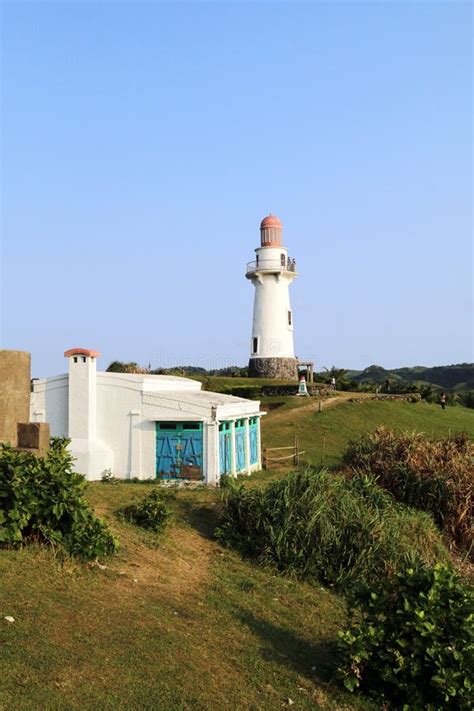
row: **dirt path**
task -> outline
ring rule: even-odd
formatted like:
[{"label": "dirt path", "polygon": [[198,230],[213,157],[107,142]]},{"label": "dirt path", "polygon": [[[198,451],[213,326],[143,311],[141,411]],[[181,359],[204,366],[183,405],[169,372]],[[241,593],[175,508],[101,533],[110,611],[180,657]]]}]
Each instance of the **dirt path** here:
[{"label": "dirt path", "polygon": [[[308,404],[289,410],[288,409],[272,411],[268,412],[267,418],[272,421],[289,418],[293,415],[298,414],[302,412],[306,413],[317,410],[318,410],[321,403],[321,409],[324,410],[335,405],[346,402],[351,398],[355,396],[355,393],[349,392],[345,392],[336,396],[325,398],[311,397],[310,401]],[[366,395],[358,392],[357,397],[363,397]],[[366,397],[370,397],[369,393]]]},{"label": "dirt path", "polygon": [[153,589],[155,595],[176,601],[187,598],[191,589],[195,594],[206,585],[212,559],[216,554],[216,545],[202,537],[194,529],[174,527],[168,530],[166,542],[156,549],[150,548],[140,543],[128,543],[125,559],[118,565],[114,565],[114,572],[119,573],[116,584],[135,593],[141,588]]}]

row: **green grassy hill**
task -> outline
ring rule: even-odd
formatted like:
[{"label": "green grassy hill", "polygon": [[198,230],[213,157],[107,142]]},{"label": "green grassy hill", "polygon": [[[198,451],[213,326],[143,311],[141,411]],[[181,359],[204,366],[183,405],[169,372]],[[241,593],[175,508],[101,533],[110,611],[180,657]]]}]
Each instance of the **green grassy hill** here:
[{"label": "green grassy hill", "polygon": [[[113,512],[121,505],[137,500],[150,490],[150,484],[93,484],[89,487],[89,498],[96,512],[108,521],[121,540],[120,553],[101,567],[56,558],[53,550],[33,546],[17,551],[0,550],[0,709],[7,711],[79,711],[146,709],[164,711],[249,709],[274,711],[279,708],[374,711],[378,706],[340,690],[332,675],[335,661],[333,643],[346,621],[344,600],[330,591],[276,575],[273,570],[260,568],[212,540],[221,491],[213,489],[180,490],[173,499],[174,520],[162,539],[116,519]],[[263,424],[263,442],[270,446],[289,444],[297,434],[309,460],[319,464],[324,445],[326,464],[338,463],[348,439],[382,424],[399,429],[416,429],[437,435],[464,428],[474,435],[474,412],[460,407],[447,408],[444,412],[437,406],[399,402],[326,403],[326,409],[319,413],[317,399],[275,398]],[[274,470],[252,476],[249,485],[280,474]],[[13,624],[5,620],[5,615],[15,617]]]},{"label": "green grassy hill", "polygon": [[322,459],[325,465],[333,466],[339,463],[348,440],[374,430],[377,426],[384,425],[399,431],[420,431],[430,435],[443,436],[455,431],[466,431],[474,438],[474,411],[459,406],[446,408],[443,412],[439,405],[428,404],[424,402],[412,403],[400,401],[374,401],[369,399],[365,402],[352,403],[345,400],[335,406],[329,406],[319,413],[316,402],[308,405],[306,399],[281,398],[282,408],[271,410],[262,423],[262,442],[270,447],[291,445],[295,436],[299,437],[301,449],[306,450],[305,461],[319,465]]}]

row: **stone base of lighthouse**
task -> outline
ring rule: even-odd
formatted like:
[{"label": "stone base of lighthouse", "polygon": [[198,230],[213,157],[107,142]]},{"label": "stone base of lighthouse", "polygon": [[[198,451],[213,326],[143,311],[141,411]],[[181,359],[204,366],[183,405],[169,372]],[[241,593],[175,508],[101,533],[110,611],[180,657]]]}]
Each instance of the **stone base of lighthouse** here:
[{"label": "stone base of lighthouse", "polygon": [[249,363],[249,377],[260,378],[265,378],[281,380],[298,380],[297,358],[269,357],[262,357],[260,358],[250,358]]}]

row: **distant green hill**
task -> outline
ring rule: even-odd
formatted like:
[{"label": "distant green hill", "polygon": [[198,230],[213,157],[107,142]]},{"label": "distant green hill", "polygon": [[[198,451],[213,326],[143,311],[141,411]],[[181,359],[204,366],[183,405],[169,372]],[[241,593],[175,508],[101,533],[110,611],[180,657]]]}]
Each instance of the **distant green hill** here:
[{"label": "distant green hill", "polygon": [[370,383],[383,384],[388,378],[392,383],[420,384],[424,383],[451,390],[469,390],[474,389],[474,364],[464,363],[452,365],[431,367],[416,366],[409,368],[401,368],[389,370],[377,365],[372,365],[362,371],[349,370],[346,377],[359,383]]}]

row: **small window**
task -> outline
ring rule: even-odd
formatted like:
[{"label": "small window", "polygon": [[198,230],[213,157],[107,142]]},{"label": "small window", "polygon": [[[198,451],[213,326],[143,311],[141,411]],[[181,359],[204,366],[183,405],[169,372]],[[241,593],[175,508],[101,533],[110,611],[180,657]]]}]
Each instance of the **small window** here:
[{"label": "small window", "polygon": [[198,430],[201,428],[201,424],[198,422],[184,422],[182,426],[184,430]]},{"label": "small window", "polygon": [[288,310],[288,325],[291,326],[292,324],[292,314],[291,310]]},{"label": "small window", "polygon": [[82,356],[82,362],[85,363],[86,361],[86,357],[84,356]]},{"label": "small window", "polygon": [[281,253],[281,266],[284,267],[286,266],[286,255],[283,253]]},{"label": "small window", "polygon": [[159,429],[162,430],[176,430],[176,424],[174,423],[160,423],[159,425]]},{"label": "small window", "polygon": [[75,356],[73,358],[74,363],[77,363],[78,362],[78,358],[79,357]]},{"label": "small window", "polygon": [[257,354],[258,352],[258,337],[253,337],[252,342],[252,350],[253,354]]}]

